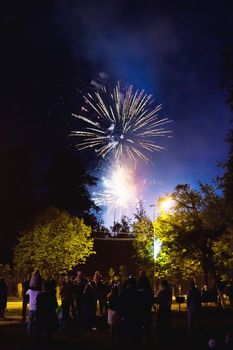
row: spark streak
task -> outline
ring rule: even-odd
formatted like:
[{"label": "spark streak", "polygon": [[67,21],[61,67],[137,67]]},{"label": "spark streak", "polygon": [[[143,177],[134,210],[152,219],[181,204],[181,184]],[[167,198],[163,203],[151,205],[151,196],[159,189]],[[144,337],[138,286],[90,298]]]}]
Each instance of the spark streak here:
[{"label": "spark streak", "polygon": [[113,155],[116,160],[126,157],[136,160],[137,158],[148,160],[148,153],[151,152],[162,150],[162,146],[157,145],[156,138],[169,135],[170,131],[165,129],[165,125],[171,122],[168,118],[159,119],[158,114],[161,109],[161,105],[154,106],[154,102],[152,95],[146,94],[144,90],[134,90],[132,85],[124,89],[122,89],[119,82],[113,89],[108,89],[102,85],[93,95],[89,93],[84,98],[86,106],[82,108],[82,115],[71,114],[83,122],[81,130],[77,130],[71,131],[71,135],[79,138],[76,146],[78,150],[82,150],[94,148],[96,153],[102,157]]}]

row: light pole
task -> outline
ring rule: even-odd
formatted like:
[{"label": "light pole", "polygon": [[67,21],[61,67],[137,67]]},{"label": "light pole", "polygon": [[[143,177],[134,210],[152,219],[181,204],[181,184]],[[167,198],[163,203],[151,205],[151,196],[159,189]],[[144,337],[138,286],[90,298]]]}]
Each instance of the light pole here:
[{"label": "light pole", "polygon": [[155,261],[161,248],[161,243],[157,238],[156,240],[155,233],[154,223],[155,219],[155,210],[156,204],[152,204],[149,206],[153,208],[152,222],[153,228],[153,290],[155,294],[156,288],[155,271]]},{"label": "light pole", "polygon": [[[151,204],[150,207],[154,208],[153,213],[152,219],[153,229],[153,235],[154,233],[153,240],[153,274],[154,292],[156,288],[155,275],[155,262],[159,253],[161,249],[162,244],[160,240],[157,237],[156,239],[155,225],[154,227],[155,217],[155,210],[156,204]],[[170,211],[173,205],[174,205],[174,201],[171,196],[166,196],[158,201],[158,209],[159,214],[157,215],[162,215]]]}]

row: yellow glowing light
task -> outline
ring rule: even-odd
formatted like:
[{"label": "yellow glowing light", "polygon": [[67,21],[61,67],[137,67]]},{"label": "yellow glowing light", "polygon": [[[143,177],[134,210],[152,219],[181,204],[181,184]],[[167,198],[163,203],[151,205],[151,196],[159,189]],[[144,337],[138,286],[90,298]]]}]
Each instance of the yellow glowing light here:
[{"label": "yellow glowing light", "polygon": [[161,249],[162,244],[160,240],[154,237],[153,247],[153,251],[154,259],[156,259]]},{"label": "yellow glowing light", "polygon": [[162,212],[167,212],[171,210],[174,205],[174,200],[170,197],[166,197],[162,199],[159,204],[160,210]]}]

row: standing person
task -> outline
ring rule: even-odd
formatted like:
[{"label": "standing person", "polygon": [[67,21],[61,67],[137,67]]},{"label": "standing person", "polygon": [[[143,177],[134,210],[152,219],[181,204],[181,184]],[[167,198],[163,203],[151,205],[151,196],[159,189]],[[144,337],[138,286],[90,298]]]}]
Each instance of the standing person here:
[{"label": "standing person", "polygon": [[92,284],[90,280],[86,285],[83,292],[83,326],[85,330],[90,331],[91,331],[94,325],[95,321],[95,315],[96,317],[95,310],[95,292]]},{"label": "standing person", "polygon": [[70,321],[70,315],[71,307],[73,300],[73,295],[72,290],[66,281],[62,281],[62,283],[60,291],[61,302],[62,320],[61,329],[65,332],[67,328]]},{"label": "standing person", "polygon": [[[33,290],[31,287],[29,288],[25,294],[26,295],[29,297],[29,310],[28,312],[29,318],[27,326],[27,330],[29,335],[31,336],[33,332],[35,324],[36,319],[37,303],[37,296],[39,295],[40,291],[40,286],[33,286]],[[36,289],[34,289],[34,288],[38,288]]]},{"label": "standing person", "polygon": [[84,278],[83,273],[82,271],[78,271],[77,274],[74,287],[74,294],[76,311],[76,315],[78,323],[81,326],[83,323],[83,311],[84,305],[83,307],[84,298],[83,294],[85,287],[87,283],[86,279]]},{"label": "standing person", "polygon": [[171,311],[172,297],[172,293],[167,280],[162,280],[161,282],[160,289],[157,294],[155,298],[155,303],[157,303],[159,307],[158,309],[157,320],[158,336],[159,334],[160,341],[165,342],[170,341],[171,335]]},{"label": "standing person", "polygon": [[151,311],[154,299],[154,298],[153,294],[148,277],[146,275],[145,271],[141,270],[139,273],[138,285],[139,301],[140,324],[140,332],[144,331],[146,339],[146,344],[148,348],[150,347],[151,337],[152,314],[152,312]]},{"label": "standing person", "polygon": [[193,280],[190,283],[190,288],[187,295],[187,299],[188,319],[188,335],[190,336],[193,334],[194,330],[195,323],[197,323],[199,329],[201,329],[201,322],[200,318],[201,310],[201,294],[199,290],[196,286]]},{"label": "standing person", "polygon": [[37,337],[44,336],[47,341],[51,340],[50,339],[51,332],[58,328],[58,322],[57,318],[56,311],[58,305],[55,292],[54,294],[54,285],[53,281],[45,281],[42,286],[42,291],[38,294],[37,299],[36,307],[37,307],[36,330]]},{"label": "standing person", "polygon": [[22,283],[22,321],[25,322],[26,322],[27,306],[27,305],[29,301],[29,296],[25,294],[29,288],[29,284],[30,276],[27,277],[29,278],[25,278]]},{"label": "standing person", "polygon": [[74,283],[72,279],[68,279],[67,283],[67,287],[68,293],[66,293],[70,296],[68,297],[69,309],[69,316],[70,314],[73,321],[76,317],[75,303],[74,296]]},{"label": "standing person", "polygon": [[5,317],[5,311],[7,304],[7,300],[8,288],[4,278],[0,278],[0,318],[4,319]]},{"label": "standing person", "polygon": [[42,278],[38,269],[35,269],[32,274],[29,282],[29,286],[31,290],[38,290],[38,287],[40,290],[42,283]]},{"label": "standing person", "polygon": [[110,327],[111,331],[111,338],[113,343],[116,343],[118,340],[118,336],[119,316],[119,289],[117,285],[114,285],[111,290],[109,294],[107,295],[108,311],[108,323]]},{"label": "standing person", "polygon": [[99,307],[100,315],[103,315],[106,308],[106,296],[105,289],[106,289],[101,275],[99,271],[95,271],[93,278],[93,282],[95,287],[96,301],[96,310],[97,308],[97,302],[99,302]]},{"label": "standing person", "polygon": [[232,282],[228,284],[225,289],[226,294],[229,299],[230,307],[232,310],[233,306],[233,287]]},{"label": "standing person", "polygon": [[126,345],[132,348],[136,348],[138,344],[139,336],[139,328],[140,320],[139,322],[140,317],[139,310],[139,296],[137,288],[137,282],[135,278],[131,275],[125,283],[125,284],[120,295],[120,315],[121,319],[120,328],[120,337],[124,344],[121,345]]}]

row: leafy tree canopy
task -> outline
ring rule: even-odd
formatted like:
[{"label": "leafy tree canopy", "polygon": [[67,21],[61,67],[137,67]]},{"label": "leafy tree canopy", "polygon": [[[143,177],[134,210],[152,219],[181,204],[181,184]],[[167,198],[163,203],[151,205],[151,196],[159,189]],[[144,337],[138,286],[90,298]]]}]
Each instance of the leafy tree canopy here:
[{"label": "leafy tree canopy", "polygon": [[162,249],[156,263],[164,272],[173,274],[174,273],[187,278],[191,274],[195,274],[201,268],[207,278],[208,273],[211,273],[215,279],[217,272],[216,251],[215,242],[220,242],[221,238],[226,232],[226,217],[224,207],[223,199],[216,194],[212,186],[208,185],[204,185],[200,183],[199,190],[194,189],[188,184],[176,186],[175,190],[171,195],[174,201],[174,205],[171,211],[158,217],[154,224],[155,234],[162,243]]},{"label": "leafy tree canopy", "polygon": [[116,234],[117,234],[117,237],[120,234],[126,234],[126,235],[130,233],[130,224],[131,226],[130,219],[125,215],[123,215],[120,222],[114,222],[114,225],[110,227],[111,231]]},{"label": "leafy tree canopy", "polygon": [[86,261],[87,257],[93,254],[93,241],[90,237],[91,233],[91,228],[85,225],[83,220],[76,217],[72,216],[67,212],[50,206],[41,216],[36,219],[31,228],[22,232],[18,238],[18,242],[14,250],[14,266],[17,273],[21,275],[28,275],[34,268],[38,268],[44,277],[57,276],[70,270],[75,266]]},{"label": "leafy tree canopy", "polygon": [[12,271],[11,272],[11,268],[10,265],[6,264],[1,264],[0,262],[0,277],[8,277],[10,276]]},{"label": "leafy tree canopy", "polygon": [[[195,189],[187,184],[176,186],[175,191],[170,195],[170,199],[173,199],[172,206],[169,211],[161,210],[159,215],[153,224],[146,214],[142,202],[140,202],[135,215],[135,220],[132,226],[135,236],[134,245],[139,262],[143,268],[153,272],[156,277],[169,279],[175,281],[182,279],[187,279],[203,272],[207,282],[209,273],[216,279],[228,270],[233,257],[231,246],[232,236],[231,232],[228,228],[228,218],[226,212],[223,198],[217,194],[212,186],[199,183],[199,189]],[[153,249],[154,239],[159,239],[162,244],[161,249],[156,259],[154,259]],[[162,197],[158,203],[158,208],[163,201]],[[226,264],[226,259],[230,262]]]},{"label": "leafy tree canopy", "polygon": [[[224,174],[220,179],[220,186],[223,191],[226,204],[226,210],[228,210],[231,216],[231,224],[233,220],[233,131],[232,125],[227,137],[227,141],[229,145],[229,150],[228,157],[227,161],[223,164]],[[223,56],[224,58],[224,62],[226,69],[226,75],[225,80],[223,84],[227,91],[227,99],[226,101],[230,107],[231,111],[233,111],[233,48],[232,48],[225,51]],[[232,117],[231,122],[233,121]]]},{"label": "leafy tree canopy", "polygon": [[103,238],[110,235],[110,231],[109,230],[104,224],[103,220],[101,219],[99,219],[94,226],[92,232],[93,237]]},{"label": "leafy tree canopy", "polygon": [[152,222],[148,217],[144,208],[142,200],[140,200],[136,209],[136,213],[134,215],[134,221],[132,224],[132,231],[135,237],[133,243],[136,254],[138,261],[142,268],[148,271],[152,269],[153,265],[153,251],[154,231],[153,227]]}]

